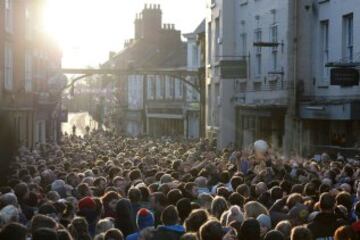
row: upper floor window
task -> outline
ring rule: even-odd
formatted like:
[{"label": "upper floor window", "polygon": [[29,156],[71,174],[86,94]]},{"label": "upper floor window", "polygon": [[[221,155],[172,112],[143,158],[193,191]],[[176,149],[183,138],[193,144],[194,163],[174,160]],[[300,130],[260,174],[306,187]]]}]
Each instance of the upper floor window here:
[{"label": "upper floor window", "polygon": [[5,54],[4,59],[5,59],[4,64],[4,88],[7,90],[12,90],[13,86],[13,52],[12,47],[10,43],[5,43],[4,54]]},{"label": "upper floor window", "polygon": [[240,36],[241,38],[241,42],[242,50],[241,48],[242,55],[244,58],[247,54],[247,35],[244,31],[243,34],[242,32]]},{"label": "upper floor window", "polygon": [[[270,27],[270,31],[271,35],[270,38],[271,42],[276,43],[278,43],[278,26],[275,24],[274,24]],[[272,50],[273,65],[272,67],[274,71],[276,71],[278,67],[278,52],[277,47],[273,47]]]},{"label": "upper floor window", "polygon": [[13,1],[11,0],[5,0],[5,28],[6,32],[11,33],[13,32]]},{"label": "upper floor window", "polygon": [[343,16],[343,56],[347,61],[352,62],[353,60],[353,17],[353,13]]},{"label": "upper floor window", "polygon": [[32,53],[31,55],[28,51],[25,55],[25,91],[30,92],[32,91]]},{"label": "upper floor window", "polygon": [[[255,31],[255,42],[261,42],[262,40],[262,32],[261,28],[257,28]],[[257,51],[256,52],[261,54],[261,47],[257,47]]]},{"label": "upper floor window", "polygon": [[328,69],[325,65],[329,62],[329,21],[327,20],[325,20],[320,22],[321,35],[320,37],[321,43],[320,41],[321,53],[321,57],[320,55],[321,61],[321,68],[323,71],[323,77],[326,78],[329,76],[329,67]]}]

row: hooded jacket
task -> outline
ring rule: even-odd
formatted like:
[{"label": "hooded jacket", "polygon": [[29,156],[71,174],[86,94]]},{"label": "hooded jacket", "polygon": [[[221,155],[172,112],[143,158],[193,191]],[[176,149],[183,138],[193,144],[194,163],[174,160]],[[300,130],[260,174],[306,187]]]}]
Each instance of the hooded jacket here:
[{"label": "hooded jacket", "polygon": [[328,213],[320,212],[308,226],[309,230],[312,232],[314,239],[332,239],[335,232],[337,228],[343,224],[343,222],[339,219],[337,217],[334,213]]}]

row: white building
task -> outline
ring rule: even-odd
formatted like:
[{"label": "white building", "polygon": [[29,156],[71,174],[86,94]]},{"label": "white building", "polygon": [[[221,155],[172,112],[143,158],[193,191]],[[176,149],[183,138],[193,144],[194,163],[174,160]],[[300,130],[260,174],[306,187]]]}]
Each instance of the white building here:
[{"label": "white building", "polygon": [[[359,79],[355,76],[359,74],[360,58],[360,2],[356,0],[339,1],[331,0],[302,1],[298,7],[299,11],[299,33],[300,37],[298,42],[300,50],[297,55],[298,61],[297,73],[299,84],[302,90],[299,100],[299,116],[302,121],[301,133],[303,145],[301,150],[305,152],[326,150],[340,146],[348,148],[359,146],[360,124],[360,94]],[[337,68],[338,74],[332,79],[330,72]]]},{"label": "white building", "polygon": [[207,26],[206,30],[207,36],[207,100],[208,108],[207,115],[209,136],[216,136],[218,141],[218,147],[224,147],[232,143],[241,146],[247,146],[255,140],[260,138],[269,141],[276,147],[283,147],[283,142],[287,142],[285,134],[285,124],[292,114],[290,106],[293,86],[292,63],[292,37],[293,31],[291,15],[294,10],[293,1],[285,0],[214,0],[208,2]]}]

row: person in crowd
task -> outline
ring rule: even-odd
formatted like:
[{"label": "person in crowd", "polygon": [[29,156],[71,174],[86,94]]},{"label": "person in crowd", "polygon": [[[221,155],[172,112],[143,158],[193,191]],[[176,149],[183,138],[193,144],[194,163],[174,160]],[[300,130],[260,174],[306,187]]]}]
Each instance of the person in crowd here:
[{"label": "person in crowd", "polygon": [[106,239],[147,240],[163,239],[230,240],[265,240],[357,239],[360,232],[360,162],[347,157],[333,157],[325,153],[315,159],[294,157],[286,158],[273,151],[268,143],[262,140],[256,141],[250,149],[236,149],[232,147],[218,151],[215,143],[207,139],[184,141],[180,139],[139,137],[133,138],[118,135],[114,132],[93,130],[84,137],[64,135],[59,144],[52,143],[38,144],[32,149],[21,147],[9,165],[4,180],[0,184],[0,239],[102,240]]}]

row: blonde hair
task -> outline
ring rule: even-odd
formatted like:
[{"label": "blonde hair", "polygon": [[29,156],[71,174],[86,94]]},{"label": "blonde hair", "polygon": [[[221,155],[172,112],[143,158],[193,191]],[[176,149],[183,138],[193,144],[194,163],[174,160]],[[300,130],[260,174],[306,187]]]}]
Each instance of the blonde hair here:
[{"label": "blonde hair", "polygon": [[112,228],[114,228],[114,222],[112,218],[105,218],[100,220],[99,220],[96,225],[95,232],[97,234],[104,233],[108,230]]},{"label": "blonde hair", "polygon": [[261,214],[269,215],[269,213],[266,207],[262,204],[256,201],[248,201],[244,206],[244,211],[245,219],[251,218],[255,218],[255,219]]}]

